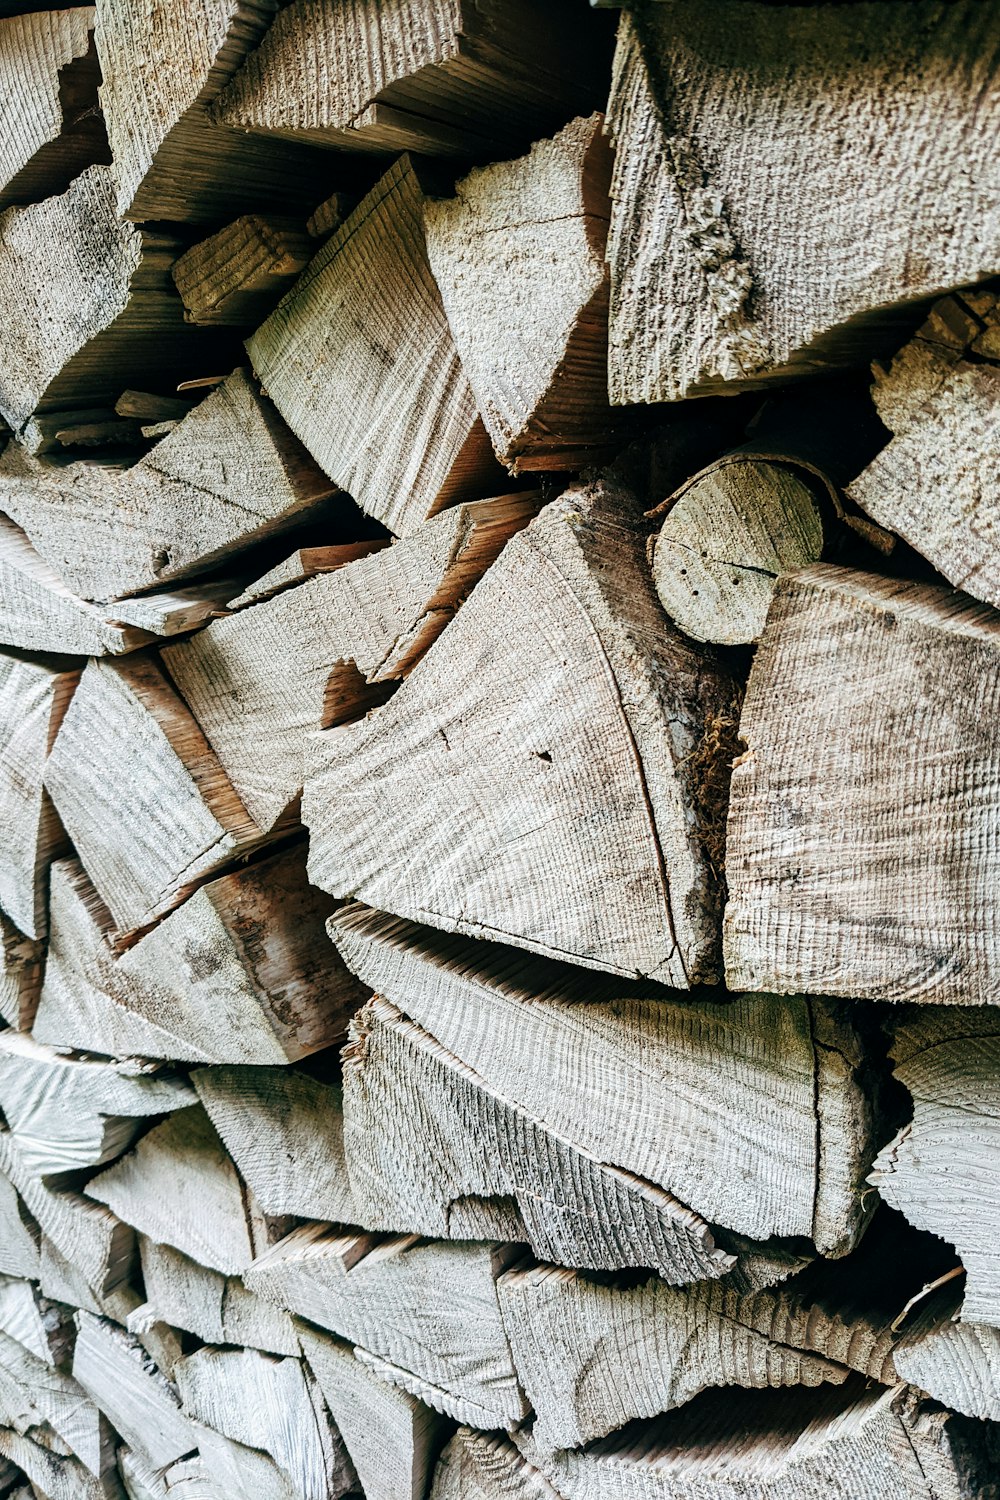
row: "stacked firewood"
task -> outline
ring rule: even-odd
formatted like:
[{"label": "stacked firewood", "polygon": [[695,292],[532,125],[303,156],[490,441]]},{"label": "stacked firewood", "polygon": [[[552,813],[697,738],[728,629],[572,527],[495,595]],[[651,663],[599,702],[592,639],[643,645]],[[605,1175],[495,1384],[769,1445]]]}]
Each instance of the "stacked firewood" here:
[{"label": "stacked firewood", "polygon": [[572,0],[99,0],[95,9],[0,2],[0,1355],[0,1498],[60,1500],[996,1500],[1000,1486],[1000,9],[981,0],[642,1],[615,11]]}]

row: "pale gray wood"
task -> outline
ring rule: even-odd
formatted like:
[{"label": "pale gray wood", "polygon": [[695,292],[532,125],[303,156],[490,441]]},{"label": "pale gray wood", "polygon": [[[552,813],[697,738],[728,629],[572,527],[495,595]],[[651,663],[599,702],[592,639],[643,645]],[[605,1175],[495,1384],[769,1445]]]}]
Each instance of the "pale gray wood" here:
[{"label": "pale gray wood", "polygon": [[300,1500],[291,1482],[270,1456],[257,1448],[245,1446],[201,1424],[192,1424],[198,1438],[202,1471],[209,1481],[208,1500],[263,1500]]},{"label": "pale gray wood", "polygon": [[125,1326],[142,1299],[130,1281],[136,1269],[134,1241],[128,1234],[126,1226],[120,1226],[119,1235],[128,1248],[128,1257],[120,1253],[121,1273],[111,1278],[113,1285],[102,1284],[97,1278],[87,1280],[85,1259],[67,1236],[60,1236],[66,1254],[45,1234],[40,1235],[39,1262],[36,1273],[41,1294],[76,1310],[84,1309],[96,1317],[105,1317]]},{"label": "pale gray wood", "polygon": [[951,1409],[970,1417],[992,1422],[1000,1421],[1000,1328],[948,1318],[897,1347],[894,1358],[900,1377]]},{"label": "pale gray wood", "polygon": [[453,931],[499,940],[623,975],[645,974],[683,988],[715,976],[719,897],[715,867],[726,776],[725,726],[735,727],[735,687],[722,665],[670,627],[655,596],[644,556],[638,502],[623,488],[600,482],[570,489],[512,539],[449,626],[391,700],[361,723],[332,730],[317,740],[302,816],[310,832],[310,877],[324,888]]},{"label": "pale gray wood", "polygon": [[64,1456],[14,1431],[0,1427],[0,1455],[19,1466],[31,1482],[37,1500],[123,1500],[123,1490],[116,1470],[110,1469],[99,1478],[91,1475],[81,1463],[71,1456]]},{"label": "pale gray wood", "polygon": [[11,1338],[0,1334],[0,1424],[39,1441],[43,1432],[60,1452],[73,1455],[92,1476],[99,1478],[113,1468],[115,1438],[101,1412],[74,1377],[35,1357]]},{"label": "pale gray wood", "polygon": [[429,1500],[564,1500],[541,1473],[503,1434],[480,1432],[463,1426],[455,1435],[443,1453],[435,1471]]},{"label": "pale gray wood", "polygon": [[748,748],[733,774],[726,861],[729,896],[725,927],[727,984],[739,988],[967,1005],[998,1001],[995,949],[996,828],[1000,815],[994,706],[1000,693],[1000,627],[992,612],[943,588],[819,565],[780,580],[751,673],[739,731]]},{"label": "pale gray wood", "polygon": [[454,1421],[468,1424],[482,1430],[491,1430],[496,1424],[495,1414],[477,1401],[436,1384],[360,1347],[356,1347],[354,1353],[356,1358],[385,1382],[415,1398],[432,1410]]},{"label": "pale gray wood", "polygon": [[809,6],[796,13],[794,27],[785,8],[733,0],[706,8],[674,0],[622,15],[608,115],[616,156],[609,254],[611,273],[609,384],[613,403],[654,402],[857,362],[892,343],[886,324],[910,302],[996,274],[1000,266],[997,166],[987,144],[999,119],[1000,22],[992,9],[968,0],[942,9],[929,0],[902,5]]},{"label": "pale gray wood", "polygon": [[40,1229],[6,1171],[0,1171],[0,1274],[14,1278],[34,1279],[39,1276],[40,1256]]},{"label": "pale gray wood", "polygon": [[26,938],[4,914],[0,911],[0,1016],[17,1030],[29,1030],[36,1014],[42,982],[45,950],[45,942]]},{"label": "pale gray wood", "polygon": [[0,1331],[23,1346],[29,1355],[49,1366],[60,1366],[66,1362],[75,1336],[71,1307],[45,1297],[36,1283],[22,1278],[0,1273]]},{"label": "pale gray wood", "polygon": [[229,610],[236,610],[265,601],[286,589],[304,582],[318,574],[335,571],[348,563],[381,550],[391,544],[386,539],[373,540],[324,546],[299,547],[260,577],[255,579],[240,593],[227,601]]},{"label": "pale gray wood", "polygon": [[206,1343],[252,1347],[277,1355],[298,1355],[299,1345],[289,1314],[248,1290],[238,1277],[227,1277],[198,1263],[175,1249],[140,1235],[139,1244],[143,1281],[151,1315],[173,1327],[188,1331]]},{"label": "pale gray wood", "polygon": [[159,1469],[197,1448],[197,1438],[183,1410],[176,1390],[146,1357],[137,1339],[115,1324],[82,1311],[78,1316],[79,1330],[73,1359],[73,1376],[106,1415],[127,1443]]}]

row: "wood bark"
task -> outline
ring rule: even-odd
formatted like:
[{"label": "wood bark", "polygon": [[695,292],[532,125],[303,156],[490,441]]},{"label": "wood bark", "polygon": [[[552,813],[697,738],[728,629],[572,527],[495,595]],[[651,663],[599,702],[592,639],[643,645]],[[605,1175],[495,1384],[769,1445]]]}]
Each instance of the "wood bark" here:
[{"label": "wood bark", "polygon": [[478,169],[457,184],[456,198],[432,203],[427,210],[427,249],[462,363],[498,458],[514,473],[539,469],[570,470],[600,459],[612,451],[617,433],[607,397],[607,317],[608,275],[605,258],[612,156],[602,134],[603,116],[576,119],[552,139],[537,143],[527,157]]},{"label": "wood bark", "polygon": [[496,558],[509,537],[538,510],[539,497],[533,492],[458,506],[428,522],[409,537],[336,568],[223,620],[163,653],[163,661],[215,751],[248,811],[265,831],[287,814],[301,795],[311,733],[360,714],[379,698],[375,685],[404,677],[450,621],[463,597]]},{"label": "wood bark", "polygon": [[[729,987],[954,1004],[994,1003],[998,998],[993,950],[995,876],[992,832],[998,800],[994,728],[999,638],[993,613],[946,589],[820,565],[780,580],[750,680],[739,731],[748,748],[733,776],[727,851],[726,971]],[[923,893],[918,912],[912,903],[915,888]]]},{"label": "wood bark", "polygon": [[497,493],[502,481],[455,345],[427,256],[424,223],[426,196],[410,159],[404,156],[390,169],[336,233],[318,251],[286,298],[246,343],[253,366],[282,415],[325,472],[365,510],[398,535],[406,535],[429,516],[456,501]]},{"label": "wood bark", "polygon": [[172,275],[184,305],[188,321],[197,324],[220,324],[251,328],[261,322],[311,259],[315,246],[299,220],[245,214],[185,252],[174,265]]},{"label": "wood bark", "polygon": [[[733,0],[709,11],[672,1],[624,13],[608,113],[616,157],[609,253],[611,272],[609,384],[613,403],[654,402],[858,363],[885,348],[909,303],[993,275],[1000,269],[1000,245],[993,232],[990,139],[1000,41],[996,15],[971,2],[941,10],[930,1],[890,9],[879,3],[809,6],[790,28],[784,7]],[[969,111],[969,96],[983,100],[983,110]]]}]

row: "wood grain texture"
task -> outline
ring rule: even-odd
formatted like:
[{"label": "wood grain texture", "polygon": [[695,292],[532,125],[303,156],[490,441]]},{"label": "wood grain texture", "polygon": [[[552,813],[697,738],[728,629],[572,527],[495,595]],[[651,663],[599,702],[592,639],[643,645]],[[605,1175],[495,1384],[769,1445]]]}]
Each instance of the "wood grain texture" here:
[{"label": "wood grain texture", "polygon": [[34,1440],[40,1434],[22,1435],[11,1429],[0,1427],[0,1455],[20,1467],[31,1482],[34,1497],[45,1495],[46,1500],[121,1500],[121,1487],[117,1474],[113,1469],[98,1479],[90,1474],[80,1462],[71,1456],[65,1456]]},{"label": "wood grain texture", "polygon": [[303,818],[310,831],[310,877],[325,889],[454,931],[491,938],[622,975],[644,974],[683,988],[715,976],[718,891],[708,850],[718,831],[720,783],[728,774],[718,735],[735,713],[736,688],[715,658],[689,644],[669,625],[655,597],[643,555],[637,503],[625,490],[601,483],[568,491],[511,541],[448,628],[388,704],[364,721],[321,736],[303,802]]},{"label": "wood grain texture", "polygon": [[455,198],[430,203],[426,213],[428,254],[460,356],[497,456],[512,472],[541,469],[572,470],[610,453],[617,435],[607,397],[607,321],[608,273],[605,258],[612,156],[602,134],[603,116],[575,119],[553,138],[536,144],[527,157],[480,168],[457,184]]},{"label": "wood grain texture", "polygon": [[48,1366],[5,1335],[0,1337],[0,1417],[3,1425],[65,1455],[75,1457],[87,1472],[99,1480],[108,1474],[114,1467],[114,1435],[100,1410],[71,1373]]},{"label": "wood grain texture", "polygon": [[319,250],[285,299],[246,343],[252,364],[279,411],[325,472],[365,510],[398,535],[405,535],[439,509],[457,501],[495,493],[503,485],[451,334],[438,288],[428,263],[424,227],[425,194],[411,161],[404,156],[388,171],[337,232]]},{"label": "wood grain texture", "polygon": [[29,1280],[39,1277],[41,1233],[38,1224],[24,1202],[6,1171],[0,1171],[0,1275]]},{"label": "wood grain texture", "polygon": [[173,1385],[149,1361],[137,1339],[113,1323],[83,1311],[78,1314],[79,1329],[73,1359],[73,1375],[128,1444],[159,1469],[198,1446]]},{"label": "wood grain texture", "polygon": [[224,1344],[259,1349],[275,1355],[298,1355],[299,1343],[289,1314],[246,1289],[239,1277],[225,1276],[197,1262],[178,1250],[139,1235],[139,1246],[143,1283],[147,1298],[143,1321],[152,1319],[193,1334],[207,1344]]},{"label": "wood grain texture", "polygon": [[999,688],[1000,635],[993,613],[945,589],[820,565],[780,580],[753,668],[739,730],[749,749],[733,774],[728,833],[725,951],[729,987],[967,1005],[997,1001],[993,906],[996,883],[993,828],[998,815],[994,706]]},{"label": "wood grain texture", "polygon": [[462,599],[493,562],[510,536],[530,520],[541,500],[535,492],[460,505],[427,522],[408,537],[335,568],[224,619],[162,653],[163,662],[214,749],[245,806],[261,827],[269,830],[301,797],[311,733],[359,715],[382,696],[370,685],[397,680],[408,673],[449,622]]},{"label": "wood grain texture", "polygon": [[929,0],[887,9],[880,3],[808,7],[791,27],[784,7],[734,0],[710,11],[674,1],[627,12],[620,28],[608,122],[617,149],[609,253],[611,276],[609,381],[613,403],[652,402],[854,363],[892,344],[891,317],[913,301],[996,274],[1000,264],[993,162],[986,146],[997,105],[1000,32],[995,14],[972,2],[942,9]]},{"label": "wood grain texture", "polygon": [[352,906],[335,916],[331,929],[348,966],[369,986],[404,1011],[499,1095],[596,1159],[663,1188],[705,1219],[761,1241],[774,1234],[811,1236],[826,1254],[843,1254],[860,1234],[867,1216],[861,1188],[875,1149],[872,1096],[861,1069],[862,1040],[849,1013],[807,1000],[748,994],[723,1001],[689,1001],[659,989],[643,988],[446,936]]},{"label": "wood grain texture", "polygon": [[0,1016],[17,1030],[29,1031],[36,1015],[42,981],[45,951],[45,943],[27,938],[0,911]]},{"label": "wood grain texture", "polygon": [[544,1477],[503,1434],[476,1431],[464,1426],[459,1429],[444,1451],[435,1471],[429,1500],[564,1500]]},{"label": "wood grain texture", "polygon": [[37,1284],[24,1278],[0,1274],[0,1331],[25,1351],[32,1358],[51,1368],[63,1367],[71,1356],[76,1331],[73,1321],[74,1309],[44,1296]]},{"label": "wood grain texture", "polygon": [[903,1343],[895,1350],[895,1365],[901,1377],[950,1409],[982,1421],[1000,1421],[1000,1329],[983,1324],[947,1319],[910,1342]]},{"label": "wood grain texture", "polygon": [[263,320],[312,257],[315,246],[299,220],[245,214],[187,250],[177,261],[171,271],[189,321],[198,324],[220,324],[251,328]]}]

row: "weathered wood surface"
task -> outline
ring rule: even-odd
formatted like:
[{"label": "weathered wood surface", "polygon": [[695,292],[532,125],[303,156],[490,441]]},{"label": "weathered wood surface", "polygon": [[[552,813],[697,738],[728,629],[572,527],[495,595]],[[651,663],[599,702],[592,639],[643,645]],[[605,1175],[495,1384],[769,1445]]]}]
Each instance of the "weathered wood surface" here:
[{"label": "weathered wood surface", "polygon": [[465,1427],[459,1429],[444,1451],[436,1468],[429,1500],[564,1500],[544,1476],[518,1452],[511,1441],[502,1434],[481,1432]]},{"label": "weathered wood surface", "polygon": [[52,1368],[64,1366],[71,1355],[75,1336],[74,1309],[46,1297],[34,1282],[18,1277],[0,1274],[0,1331],[20,1346],[33,1358]]},{"label": "weathered wood surface", "polygon": [[683,988],[714,977],[717,963],[718,889],[713,868],[727,768],[722,742],[735,717],[736,688],[721,665],[674,632],[660,609],[645,565],[637,504],[626,491],[598,484],[569,490],[512,540],[435,645],[387,705],[366,720],[321,736],[303,800],[303,818],[310,831],[310,877],[325,889],[454,931],[515,943],[537,952],[625,975],[644,974]]},{"label": "weathered wood surface", "polygon": [[365,510],[398,535],[406,535],[436,511],[457,501],[496,493],[503,483],[450,330],[441,297],[428,262],[424,228],[425,194],[411,161],[404,156],[390,169],[336,233],[320,249],[282,302],[246,343],[253,366],[279,411],[325,472]]},{"label": "weathered wood surface", "polygon": [[27,938],[0,912],[0,1016],[17,1030],[29,1031],[36,1015],[42,981],[45,951],[45,942]]},{"label": "weathered wood surface", "polygon": [[761,1241],[773,1235],[809,1235],[824,1254],[843,1254],[861,1233],[867,1214],[861,1186],[875,1151],[875,1099],[862,1072],[862,1037],[851,1014],[821,1002],[753,994],[707,1003],[535,960],[500,947],[484,947],[352,906],[335,916],[330,927],[346,963],[369,986],[404,1011],[499,1095],[593,1157],[663,1188],[705,1219]]},{"label": "weathered wood surface", "polygon": [[149,1361],[137,1339],[113,1323],[83,1311],[78,1314],[79,1329],[73,1359],[73,1376],[105,1414],[128,1445],[160,1469],[194,1449],[198,1444],[173,1386]]},{"label": "weathered wood surface", "polygon": [[380,538],[364,541],[312,546],[297,547],[272,568],[249,583],[243,591],[227,600],[229,610],[241,610],[249,605],[262,602],[287,589],[304,582],[317,575],[338,570],[347,564],[383,549],[389,545],[388,539]]},{"label": "weathered wood surface", "polygon": [[[123,937],[137,933],[183,901],[200,882],[260,845],[265,836],[240,802],[193,717],[168,682],[154,657],[135,656],[120,660],[92,660],[87,664],[46,764],[45,785],[97,891],[109,909]],[[108,776],[109,765],[117,769],[113,781]]]},{"label": "weathered wood surface", "polygon": [[891,441],[850,485],[849,494],[876,522],[898,533],[955,586],[996,607],[1000,602],[1000,577],[996,541],[1000,520],[995,490],[995,456],[1000,425],[1000,314],[995,293],[974,293],[942,300],[886,369],[875,366],[874,403],[893,434]]},{"label": "weathered wood surface", "polygon": [[338,0],[296,0],[285,8],[214,107],[215,119],[261,136],[312,142],[323,147],[392,154],[405,151],[463,158],[486,154],[497,155],[560,124],[604,89],[602,33],[567,0],[549,0],[544,8],[513,0],[473,4],[466,0],[400,0],[388,5],[371,0],[349,6]]},{"label": "weathered wood surface", "polygon": [[111,471],[86,462],[10,475],[0,483],[0,505],[70,588],[86,600],[109,600],[186,578],[223,561],[235,572],[230,553],[267,539],[291,525],[334,493],[334,487],[312,462],[248,373],[239,368],[205,397],[161,442],[129,469]]},{"label": "weathered wood surface", "polygon": [[946,1317],[914,1339],[900,1344],[895,1351],[894,1362],[900,1377],[951,1409],[982,1421],[997,1422],[1000,1418],[1000,1328]]},{"label": "weathered wood surface", "polygon": [[0,86],[5,102],[5,126],[0,143],[0,209],[49,197],[63,191],[74,176],[92,164],[110,160],[103,123],[96,105],[99,73],[93,41],[94,10],[81,7],[0,19]]},{"label": "weathered wood surface", "polygon": [[804,8],[791,28],[785,8],[734,0],[710,10],[674,0],[623,15],[609,109],[609,127],[617,149],[609,253],[611,272],[609,384],[613,403],[653,402],[847,364],[893,345],[890,317],[911,302],[998,273],[1000,262],[995,213],[996,166],[988,145],[996,123],[1000,30],[996,13],[973,2],[939,8],[930,0],[888,8],[878,3]]},{"label": "weathered wood surface", "polygon": [[0,1336],[0,1423],[63,1454],[71,1454],[97,1479],[114,1468],[114,1437],[100,1411],[73,1376],[38,1359],[8,1337]]},{"label": "weathered wood surface", "polygon": [[992,612],[937,585],[903,582],[821,565],[781,579],[752,671],[739,732],[748,749],[733,774],[727,849],[726,973],[729,987],[967,1005],[997,1002],[994,827],[1000,815],[995,723],[1000,677],[1000,631]]},{"label": "weathered wood surface", "polygon": [[481,168],[457,184],[455,198],[432,203],[427,210],[427,249],[462,362],[498,458],[513,472],[542,469],[571,470],[612,452],[616,434],[607,396],[607,323],[608,273],[605,261],[612,158],[602,132],[603,116],[575,119],[552,139],[537,143],[526,158]]},{"label": "weathered wood surface", "polygon": [[190,322],[197,324],[222,324],[251,328],[264,319],[311,258],[315,248],[300,220],[245,214],[185,252],[174,265],[172,274]]},{"label": "weathered wood surface", "polygon": [[65,1456],[34,1440],[38,1433],[23,1437],[11,1429],[0,1427],[0,1455],[18,1465],[31,1481],[34,1496],[44,1495],[47,1500],[120,1500],[121,1488],[117,1474],[113,1470],[99,1478],[92,1476],[79,1461],[71,1456]]},{"label": "weathered wood surface", "polygon": [[461,600],[497,557],[509,537],[538,511],[539,495],[529,493],[461,505],[431,520],[407,538],[358,558],[225,619],[163,653],[163,662],[211,744],[248,811],[267,830],[296,803],[302,792],[311,733],[360,715],[382,696],[370,686],[404,677],[450,621]]},{"label": "weathered wood surface", "polygon": [[56,861],[51,873],[51,930],[45,975],[34,1025],[36,1039],[55,1045],[95,1050],[108,1055],[158,1057],[190,1062],[264,1064],[290,1062],[343,1040],[349,1017],[364,995],[327,942],[323,922],[330,909],[330,901],[305,882],[304,848],[299,845],[202,884],[182,905],[117,957],[110,951],[116,925],[77,860]]},{"label": "weathered wood surface", "polygon": [[14,1185],[8,1172],[4,1169],[0,1171],[0,1274],[29,1280],[38,1278],[41,1257],[40,1252],[41,1233],[38,1225]]},{"label": "weathered wood surface", "polygon": [[149,376],[167,382],[180,375],[214,335],[187,327],[169,273],[179,242],[161,232],[126,224],[115,216],[110,168],[97,165],[80,174],[63,194],[33,205],[10,207],[0,217],[0,294],[5,310],[0,377],[0,416],[17,432],[39,408],[110,406],[124,386],[144,383]]},{"label": "weathered wood surface", "polygon": [[250,1289],[454,1395],[477,1404],[493,1426],[508,1426],[523,1419],[529,1412],[515,1374],[497,1300],[496,1279],[510,1260],[512,1248],[484,1243],[444,1243],[406,1236],[343,1235],[319,1225],[308,1225],[294,1231],[248,1268],[243,1277]]},{"label": "weathered wood surface", "polygon": [[292,1319],[286,1312],[248,1290],[238,1277],[226,1276],[198,1263],[179,1251],[139,1235],[139,1246],[143,1283],[148,1301],[142,1313],[143,1322],[152,1319],[193,1334],[205,1343],[248,1347],[279,1355],[297,1355],[300,1347]]}]

